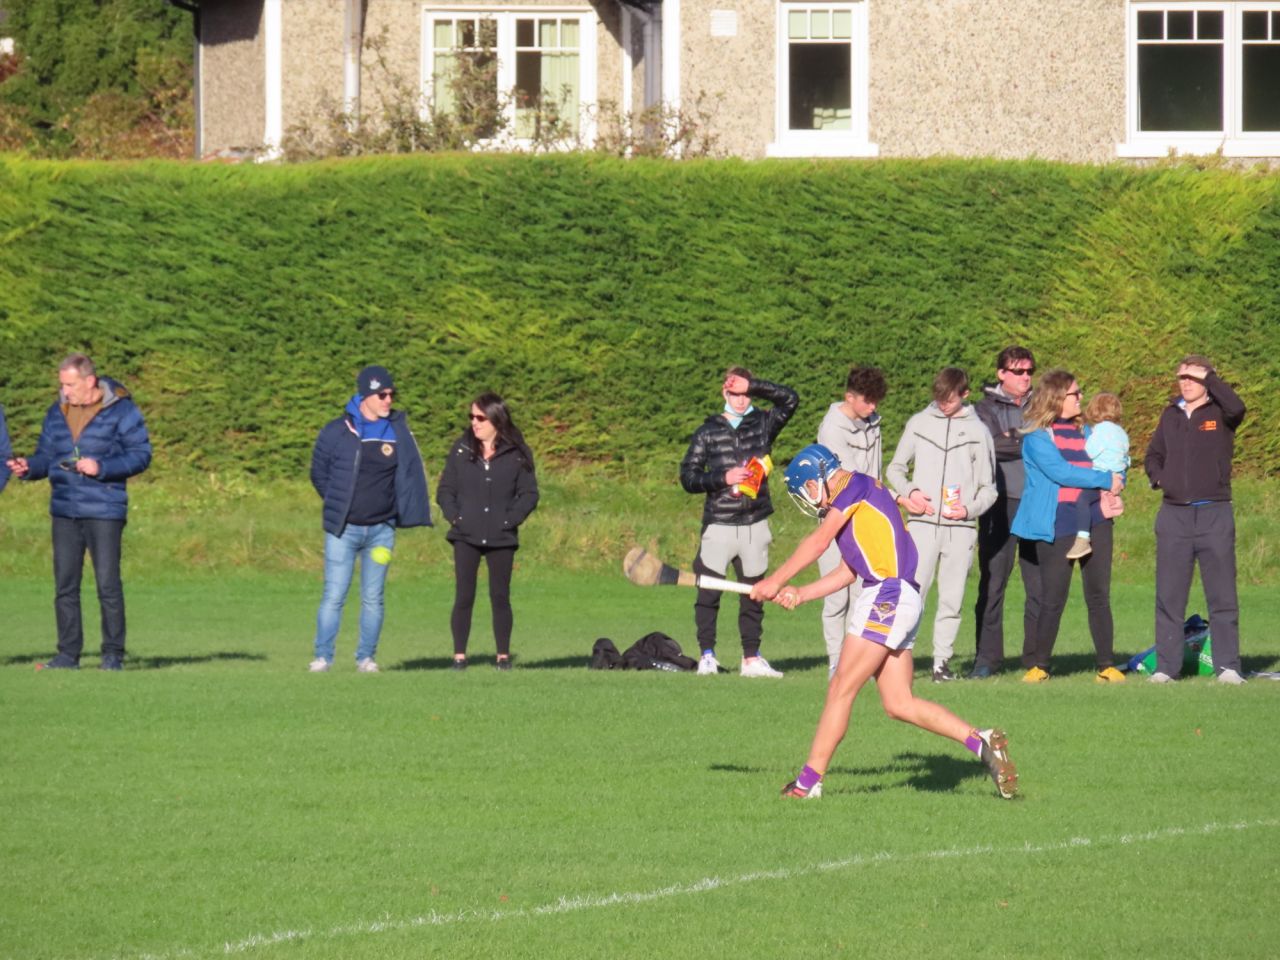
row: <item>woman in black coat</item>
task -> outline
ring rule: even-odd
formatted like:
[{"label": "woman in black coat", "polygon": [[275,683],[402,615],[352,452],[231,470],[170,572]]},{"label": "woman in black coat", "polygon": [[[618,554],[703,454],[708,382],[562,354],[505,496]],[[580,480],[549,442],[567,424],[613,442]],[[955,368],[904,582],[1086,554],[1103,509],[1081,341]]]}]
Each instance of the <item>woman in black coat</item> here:
[{"label": "woman in black coat", "polygon": [[482,557],[487,563],[498,670],[511,669],[510,642],[513,619],[510,601],[510,584],[518,538],[518,527],[538,505],[538,491],[532,453],[514,424],[502,398],[488,391],[475,398],[470,407],[470,426],[452,446],[438,484],[437,501],[450,527],[446,535],[454,550],[456,588],[451,623],[454,646],[454,669],[465,669],[478,571]]}]

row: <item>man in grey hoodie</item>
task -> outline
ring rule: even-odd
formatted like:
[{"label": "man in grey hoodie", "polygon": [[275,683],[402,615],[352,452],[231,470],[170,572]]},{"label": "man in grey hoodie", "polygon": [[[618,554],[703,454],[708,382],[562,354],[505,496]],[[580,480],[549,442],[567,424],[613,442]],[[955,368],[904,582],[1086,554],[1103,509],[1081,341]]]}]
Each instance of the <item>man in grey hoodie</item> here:
[{"label": "man in grey hoodie", "polygon": [[975,520],[994,505],[997,495],[994,478],[995,458],[991,434],[964,401],[970,392],[967,374],[959,368],[943,367],[933,382],[933,402],[909,419],[887,470],[887,483],[908,515],[906,526],[920,556],[917,568],[921,599],[925,598],[936,574],[938,586],[937,608],[933,628],[933,682],[944,682],[955,678],[949,667],[960,622],[965,586],[977,539]]},{"label": "man in grey hoodie", "polygon": [[[875,410],[887,394],[887,383],[880,368],[853,366],[848,373],[843,401],[830,405],[817,431],[817,442],[837,455],[842,469],[880,478],[882,467],[881,417]],[[846,632],[846,623],[851,602],[857,591],[857,583],[824,597],[822,616],[824,639],[829,657],[830,672],[834,674]],[[820,575],[833,571],[842,560],[834,540],[818,560]]]}]

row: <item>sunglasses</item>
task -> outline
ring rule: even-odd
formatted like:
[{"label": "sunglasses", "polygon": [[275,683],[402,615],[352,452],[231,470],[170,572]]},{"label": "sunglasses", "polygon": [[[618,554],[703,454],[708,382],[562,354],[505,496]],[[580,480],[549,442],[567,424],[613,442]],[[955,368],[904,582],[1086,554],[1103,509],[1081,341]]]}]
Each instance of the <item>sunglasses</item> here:
[{"label": "sunglasses", "polygon": [[1030,376],[1034,375],[1036,368],[1033,366],[1023,368],[1004,368],[1006,372],[1015,375],[1023,375]]},{"label": "sunglasses", "polygon": [[469,415],[472,422],[487,422],[488,418],[486,416],[473,413]]},{"label": "sunglasses", "polygon": [[382,400],[389,400],[394,398],[395,394],[395,390],[384,390],[376,393],[377,397]]},{"label": "sunglasses", "polygon": [[1068,391],[1064,396],[1071,397],[1073,396],[1079,399],[1082,395],[1082,391],[1077,390],[1075,391]]}]

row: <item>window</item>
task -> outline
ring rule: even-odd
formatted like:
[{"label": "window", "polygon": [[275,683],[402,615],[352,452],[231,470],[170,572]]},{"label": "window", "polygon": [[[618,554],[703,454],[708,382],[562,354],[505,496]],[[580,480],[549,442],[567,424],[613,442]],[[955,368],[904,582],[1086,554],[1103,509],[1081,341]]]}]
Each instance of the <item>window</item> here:
[{"label": "window", "polygon": [[1171,3],[1131,2],[1128,9],[1128,101],[1127,142],[1118,146],[1119,156],[1162,156],[1170,150],[1186,153],[1222,152],[1229,156],[1280,156],[1280,2]]},{"label": "window", "polygon": [[778,18],[776,139],[767,152],[774,156],[873,156],[879,152],[867,139],[868,40],[866,2],[840,3],[778,0]]},{"label": "window", "polygon": [[539,124],[553,118],[561,121],[570,135],[590,139],[592,132],[582,109],[595,101],[595,15],[589,10],[543,8],[452,11],[427,8],[424,12],[424,87],[435,110],[453,114],[477,126],[483,136],[525,142],[539,134]]}]

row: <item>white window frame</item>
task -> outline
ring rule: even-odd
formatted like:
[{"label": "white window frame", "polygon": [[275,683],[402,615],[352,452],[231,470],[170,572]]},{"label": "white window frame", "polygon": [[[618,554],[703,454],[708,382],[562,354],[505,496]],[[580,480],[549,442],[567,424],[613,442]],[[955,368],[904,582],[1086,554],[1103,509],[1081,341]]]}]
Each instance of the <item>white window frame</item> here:
[{"label": "white window frame", "polygon": [[[773,157],[874,157],[879,155],[878,145],[868,140],[869,68],[868,0],[775,0],[776,53],[775,58],[775,139],[766,148],[766,155]],[[850,130],[830,131],[789,129],[788,12],[798,7],[813,10],[846,11],[851,14],[851,78],[852,90]]]},{"label": "white window frame", "polygon": [[[1280,0],[1220,0],[1216,2],[1195,2],[1191,0],[1128,0],[1126,7],[1126,141],[1116,145],[1117,156],[1123,158],[1163,157],[1172,152],[1194,155],[1220,153],[1227,157],[1280,157],[1280,131],[1243,132],[1243,13],[1249,11],[1280,12]],[[1138,126],[1138,52],[1137,25],[1139,12],[1177,10],[1222,11],[1224,27],[1223,131],[1139,131]]]},{"label": "white window frame", "polygon": [[[424,94],[423,111],[428,110],[433,98],[434,56],[433,16],[494,19],[497,27],[498,91],[514,90],[516,79],[516,23],[517,19],[542,18],[577,19],[579,30],[579,137],[587,144],[594,143],[597,132],[596,115],[598,71],[597,36],[598,18],[593,8],[586,6],[528,6],[506,5],[466,6],[424,4],[421,11],[421,68],[420,87]],[[532,145],[532,139],[516,137],[515,104],[508,105],[507,126],[501,137],[485,142],[486,146],[520,149]]]}]

